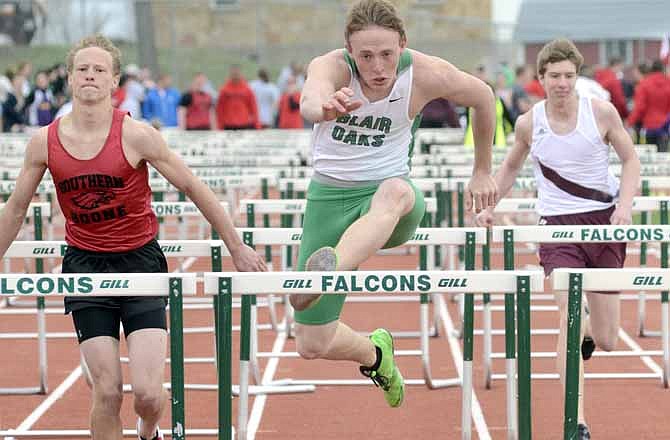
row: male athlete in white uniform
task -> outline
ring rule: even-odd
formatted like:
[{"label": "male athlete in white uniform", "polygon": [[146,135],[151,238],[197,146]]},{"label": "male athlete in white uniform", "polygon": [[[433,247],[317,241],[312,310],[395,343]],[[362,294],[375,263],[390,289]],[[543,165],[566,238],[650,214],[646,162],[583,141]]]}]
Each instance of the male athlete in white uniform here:
[{"label": "male athlete in white uniform", "polygon": [[[345,33],[346,49],[338,49],[316,58],[310,63],[301,101],[301,114],[314,124],[313,155],[315,173],[310,185],[298,266],[298,270],[353,270],[379,249],[400,245],[412,236],[424,213],[423,196],[408,178],[412,139],[412,128],[418,125],[418,114],[429,101],[440,97],[475,109],[475,162],[468,198],[478,212],[495,203],[496,188],[491,175],[491,148],[495,118],[494,99],[491,89],[481,81],[457,69],[446,61],[407,48],[404,26],[391,3],[385,0],[363,0],[352,6],[348,16]],[[389,406],[396,407],[402,403],[404,392],[403,379],[393,360],[392,336],[384,329],[377,329],[368,340],[338,321],[345,295],[306,296],[296,295],[290,300],[296,309],[297,348],[302,357],[355,361],[361,365],[361,371],[383,389]]]},{"label": "male athlete in white uniform", "polygon": [[[560,39],[547,44],[538,55],[537,67],[540,80],[547,93],[547,99],[534,105],[531,111],[520,116],[515,126],[515,144],[505,159],[495,178],[502,197],[509,191],[528,154],[531,154],[538,191],[538,213],[541,217],[540,224],[559,225],[630,224],[633,199],[638,187],[640,164],[630,137],[624,128],[618,113],[611,103],[597,98],[576,95],[575,82],[584,59],[572,42]],[[557,267],[589,268],[615,268],[623,266],[625,257],[625,243],[606,244],[540,244],[540,260],[547,276]],[[587,292],[590,314],[590,334],[596,345],[607,351],[615,349],[619,326],[619,295],[594,292]],[[557,293],[561,323],[557,349],[557,367],[564,382],[565,357],[567,328],[567,295]],[[583,363],[580,367],[579,412],[579,440],[591,439],[585,420],[583,406]],[[610,143],[622,162],[621,183],[609,171]],[[492,225],[494,211],[490,208],[478,215],[477,221],[481,225]],[[582,346],[583,358],[589,358],[595,347],[588,348],[588,343]]]}]

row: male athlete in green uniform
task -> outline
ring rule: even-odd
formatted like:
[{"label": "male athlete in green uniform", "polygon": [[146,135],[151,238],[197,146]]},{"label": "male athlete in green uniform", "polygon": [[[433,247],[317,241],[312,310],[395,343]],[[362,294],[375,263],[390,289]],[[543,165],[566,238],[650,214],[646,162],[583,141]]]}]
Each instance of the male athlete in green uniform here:
[{"label": "male athlete in green uniform", "polygon": [[[354,5],[349,12],[345,31],[346,49],[338,49],[316,58],[310,64],[301,99],[301,114],[314,124],[313,147],[314,175],[310,183],[299,258],[298,271],[353,270],[380,249],[398,246],[410,239],[424,214],[424,201],[421,193],[408,178],[412,136],[419,119],[418,115],[426,103],[437,98],[443,98],[474,109],[475,164],[467,198],[478,212],[496,203],[496,187],[491,175],[491,152],[495,115],[494,97],[490,88],[481,81],[459,70],[444,60],[406,48],[406,37],[403,23],[392,4],[385,0],[362,0]],[[338,320],[345,295],[306,296],[294,295],[290,300],[295,309],[297,345],[300,355],[306,359],[351,360],[359,363],[361,371],[384,390],[387,403],[394,408],[403,402],[404,386],[403,379],[393,360],[393,344],[391,334],[383,329],[375,330],[368,340]]]}]

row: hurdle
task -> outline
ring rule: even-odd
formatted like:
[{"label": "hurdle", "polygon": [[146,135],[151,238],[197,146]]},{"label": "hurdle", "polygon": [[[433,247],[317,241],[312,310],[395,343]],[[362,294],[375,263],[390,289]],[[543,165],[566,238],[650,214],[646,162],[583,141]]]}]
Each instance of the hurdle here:
[{"label": "hurdle", "polygon": [[[293,228],[293,217],[298,214],[303,215],[308,200],[302,199],[241,199],[239,207],[239,212],[246,215],[246,221],[247,227],[254,228],[256,224],[256,215],[263,215],[263,228],[270,228],[269,214],[280,214],[282,228]],[[294,232],[299,235],[296,239],[284,238],[276,243],[254,243],[260,245],[265,245],[265,257],[270,269],[272,266],[272,258],[270,245],[281,245],[281,271],[291,271],[293,266],[292,248],[300,244],[301,229]],[[266,298],[270,309],[270,316],[274,328],[278,328],[273,296],[271,295]],[[425,198],[426,213],[437,213],[438,199],[433,198]],[[293,192],[293,181],[280,179],[279,189],[291,196]],[[286,327],[288,336],[292,336],[292,309],[289,309],[288,318]],[[440,258],[436,255],[431,254],[433,261],[428,263],[429,267]],[[434,326],[430,333],[437,335],[437,326]],[[306,180],[302,179],[301,185],[306,185]],[[303,189],[299,189],[298,193],[304,193]],[[284,301],[286,305],[289,301]]]},{"label": "hurdle", "polygon": [[[232,314],[231,307],[233,295],[243,295],[243,302],[250,303],[250,296],[272,292],[279,292],[283,294],[340,294],[346,292],[350,294],[439,293],[478,293],[486,290],[499,292],[516,291],[522,297],[527,297],[530,292],[542,291],[544,287],[544,274],[539,271],[390,271],[386,272],[364,271],[343,272],[205,273],[204,292],[208,295],[221,296],[223,306],[216,312],[220,314],[218,321],[222,327],[219,336],[219,366],[230,365],[232,358],[231,354],[232,336],[230,329]],[[466,306],[463,359],[462,435],[464,440],[471,440],[473,309],[472,295],[467,295],[465,302]],[[251,323],[248,314],[243,314],[240,356],[240,391],[237,427],[238,439],[246,439],[246,430],[248,407],[248,383],[251,331]],[[230,385],[232,381],[230,368],[219,368],[219,439],[231,439],[232,411]],[[523,417],[530,416],[530,386],[519,392],[519,400],[528,399],[523,412]],[[474,264],[474,254],[468,251],[468,265]],[[520,369],[520,375],[527,371]]]},{"label": "hurdle", "polygon": [[[568,329],[566,361],[566,371],[579,372],[581,313],[581,304],[584,291],[608,291],[635,290],[643,286],[648,290],[661,292],[665,299],[662,325],[667,330],[669,324],[667,310],[667,298],[670,287],[670,270],[666,269],[636,268],[624,269],[557,269],[553,271],[551,283],[555,291],[567,291],[569,296],[569,312],[572,319],[568,321]],[[566,374],[564,440],[576,438],[577,433],[578,389],[578,374]],[[664,384],[667,388],[668,377],[667,373],[670,369],[670,359],[668,347],[670,343],[666,331],[663,340],[664,349],[663,360],[664,371],[663,376]]]},{"label": "hurdle", "polygon": [[[48,390],[47,363],[47,346],[45,332],[46,327],[45,306],[45,301],[43,297],[38,297],[36,301],[36,316],[38,332],[42,337],[38,338],[38,370],[39,384],[35,387],[8,387],[0,389],[0,395],[17,395],[46,394]],[[34,228],[34,236],[36,240],[42,240],[42,216],[51,217],[51,207],[49,203],[30,203],[27,216],[33,218]],[[13,256],[9,248],[5,254],[5,273],[11,272],[10,267],[10,262],[8,258]],[[37,259],[35,265],[35,271],[38,273],[44,273],[43,259]],[[7,304],[11,304],[8,298]],[[43,257],[48,255],[42,254]]]},{"label": "hurdle", "polygon": [[[193,202],[180,201],[176,202],[152,201],[151,204],[152,209],[159,221],[159,229],[158,238],[165,238],[166,235],[163,220],[166,217],[176,216],[180,222],[180,228],[179,233],[182,237],[185,232],[181,226],[183,218],[203,218],[202,214]],[[205,234],[202,221],[199,226],[198,239],[205,239]],[[221,201],[220,204],[226,212],[230,213],[230,204],[226,201]]]},{"label": "hurdle", "polygon": [[[642,197],[634,197],[632,209],[633,213],[640,213],[641,219],[640,224],[644,225],[648,224],[647,217],[649,211],[660,211],[661,224],[668,224],[666,220],[664,223],[664,210],[667,210],[667,202],[670,202],[670,196],[649,196],[649,182],[645,180],[642,186]],[[508,213],[533,215],[532,224],[536,223],[537,213],[536,209],[537,205],[537,198],[504,198],[496,205],[495,214],[508,214]],[[644,320],[645,314],[644,309],[645,297],[644,292],[640,292],[636,299],[638,300],[639,326],[640,336],[660,336],[660,332],[652,333],[644,332]],[[639,242],[640,267],[647,265],[647,242]],[[537,251],[536,246],[537,243],[527,242],[528,251],[534,253]],[[628,255],[636,254],[637,249],[630,250],[626,251]],[[515,251],[519,254],[519,249]],[[521,252],[526,253],[525,249]]]},{"label": "hurdle", "polygon": [[[651,242],[661,242],[667,250],[667,245],[670,240],[670,226],[656,225],[633,225],[627,226],[595,226],[539,226],[493,227],[493,242],[504,242],[506,259],[506,268],[513,269],[513,260],[514,242],[553,243],[576,243]],[[587,378],[607,379],[616,378],[659,378],[658,374],[628,374],[624,376],[615,373],[607,374],[586,374]],[[657,351],[618,351],[607,353],[599,353],[593,354],[600,356],[658,356],[667,354]],[[667,319],[664,311],[667,307],[668,299],[662,295],[661,299],[662,307],[662,319]],[[667,251],[662,252],[661,262],[662,267],[668,267]],[[534,357],[550,357],[553,353],[536,353]],[[669,372],[665,371],[661,377],[665,387],[665,378]],[[536,377],[549,379],[558,377],[554,375]],[[492,353],[488,358],[498,358],[500,354]],[[485,338],[490,338],[491,332],[485,330]],[[494,375],[491,379],[499,379],[503,377]],[[666,327],[663,338],[666,338],[668,332]],[[646,288],[642,283],[639,287]],[[485,314],[491,312],[485,309]]]},{"label": "hurdle", "polygon": [[[637,225],[627,226],[593,225],[583,226],[495,226],[492,231],[492,242],[504,242],[504,266],[506,270],[514,270],[514,242],[555,243],[593,243],[670,241],[670,226],[643,226]],[[514,374],[513,367],[515,359],[514,330],[514,296],[505,295],[505,330],[506,350],[504,354],[506,361],[506,374],[492,374],[491,359],[503,357],[503,353],[486,352],[491,348],[490,307],[484,307],[484,345],[485,349],[484,358],[485,380],[489,388],[491,380],[506,379],[508,390],[514,389]],[[611,373],[585,374],[585,378],[601,379],[622,378],[660,378],[666,387],[668,372],[664,371],[661,375],[654,373],[635,373],[627,374]],[[617,356],[644,356],[659,355],[668,356],[668,354],[656,351],[636,351],[619,351]],[[532,379],[557,379],[559,374],[549,374],[541,375],[533,374]],[[533,353],[532,357],[550,357],[556,353]],[[667,295],[662,309],[663,319],[667,319]],[[508,393],[508,401],[514,398]]]},{"label": "hurdle", "polygon": [[[427,245],[439,245],[444,244],[453,245],[464,244],[469,254],[473,255],[466,268],[474,271],[474,254],[477,244],[485,243],[485,228],[418,228],[414,236],[406,245],[416,245],[429,249],[421,254],[419,270],[432,270],[436,267],[432,249]],[[399,351],[398,356],[421,356],[423,379],[408,379],[404,382],[409,385],[424,385],[431,389],[455,386],[459,384],[458,379],[434,379],[431,371],[428,338],[433,335],[429,322],[429,294],[421,293],[419,297],[419,316],[420,326],[418,332],[402,332],[399,337],[420,337],[420,349]],[[251,246],[260,245],[285,245],[298,244],[301,238],[302,228],[239,228],[245,243]],[[254,349],[257,345],[257,335],[255,321],[255,297],[252,295],[248,304],[243,303],[242,308],[243,317],[247,313],[251,322],[251,345],[249,365],[255,383],[260,384],[260,374],[258,368],[257,357],[299,357],[296,352],[280,353],[257,353]],[[305,385],[370,385],[368,380],[307,380],[298,380],[282,381],[279,385],[283,386],[289,383],[296,386]],[[397,302],[401,299],[394,295],[388,296],[376,295],[371,297],[365,297],[367,301]],[[436,310],[434,326],[438,327],[439,314]],[[406,297],[410,301],[416,301],[417,297]]]},{"label": "hurdle", "polygon": [[[172,410],[172,430],[164,432],[179,440],[185,439],[186,433],[191,434],[185,428],[184,393],[183,337],[182,296],[196,294],[196,274],[139,273],[123,274],[109,274],[6,274],[0,275],[0,293],[4,296],[38,297],[69,296],[167,296],[170,303],[170,347],[172,396],[171,400]],[[47,431],[13,430],[0,430],[1,437],[60,437],[71,438],[77,436],[91,436],[88,430],[55,430]],[[137,435],[136,430],[124,430],[124,435]],[[212,430],[207,430],[203,435],[212,435]]]},{"label": "hurdle", "polygon": [[[211,257],[211,270],[219,272],[222,268],[222,256],[229,256],[230,254],[221,240],[160,240],[159,244],[166,257]],[[44,309],[37,309],[37,315],[42,317],[37,333],[14,333],[0,334],[0,339],[23,339],[38,338],[39,375],[41,380],[41,387],[14,390],[11,394],[46,394],[47,362],[47,350],[46,339],[76,338],[75,332],[62,332],[51,334],[46,333],[46,325],[44,321]],[[16,241],[11,244],[5,257],[28,257],[47,258],[64,256],[68,245],[63,241]],[[313,391],[313,387],[305,386],[285,386],[281,390],[269,389],[260,387],[254,390],[255,394],[274,392],[292,393]],[[182,334],[215,333],[217,326],[208,327],[182,328]],[[197,358],[184,358],[183,363],[189,364],[216,363],[216,356]],[[206,391],[211,390],[216,390],[216,384],[185,384],[185,389]],[[180,305],[182,309],[201,309],[200,304],[185,304]],[[206,308],[216,307],[208,297],[210,304],[206,304]],[[271,325],[263,325],[263,329],[272,329]],[[130,391],[129,385],[124,385],[124,391]],[[120,362],[128,362],[128,358],[122,357]],[[235,326],[233,330],[239,331],[239,326]],[[244,235],[244,231],[240,231],[240,236]],[[64,313],[61,308],[58,313]]]}]

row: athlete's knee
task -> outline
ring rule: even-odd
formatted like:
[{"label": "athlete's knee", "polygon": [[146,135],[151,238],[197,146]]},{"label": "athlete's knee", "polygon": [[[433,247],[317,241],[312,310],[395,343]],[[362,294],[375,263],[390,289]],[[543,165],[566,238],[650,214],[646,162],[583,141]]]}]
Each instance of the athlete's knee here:
[{"label": "athlete's knee", "polygon": [[396,211],[400,215],[404,214],[410,210],[414,204],[415,200],[415,196],[414,191],[410,184],[405,180],[400,178],[393,178],[385,181],[380,185],[381,197],[382,206],[386,209],[392,211]]},{"label": "athlete's knee", "polygon": [[315,326],[296,324],[296,345],[297,351],[302,358],[307,360],[320,359],[327,353],[329,349],[335,334],[336,327],[327,325],[323,326]]},{"label": "athlete's knee", "polygon": [[160,412],[163,403],[164,393],[161,386],[150,387],[141,385],[139,386],[135,385],[133,389],[135,411],[139,414],[156,414]]},{"label": "athlete's knee", "polygon": [[123,396],[122,384],[115,381],[104,380],[100,380],[93,383],[93,397],[96,403],[96,406],[106,414],[114,415],[119,414],[121,408]]}]

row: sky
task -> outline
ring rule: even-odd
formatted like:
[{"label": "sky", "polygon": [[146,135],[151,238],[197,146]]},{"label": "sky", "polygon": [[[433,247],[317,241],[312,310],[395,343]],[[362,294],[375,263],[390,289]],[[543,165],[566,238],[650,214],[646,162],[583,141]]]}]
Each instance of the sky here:
[{"label": "sky", "polygon": [[492,0],[492,22],[506,26],[499,26],[498,37],[503,40],[511,40],[514,30],[514,24],[516,24],[520,5],[523,0]]},{"label": "sky", "polygon": [[511,23],[515,23],[517,18],[518,13],[521,0],[493,0],[493,21],[496,22]]}]

